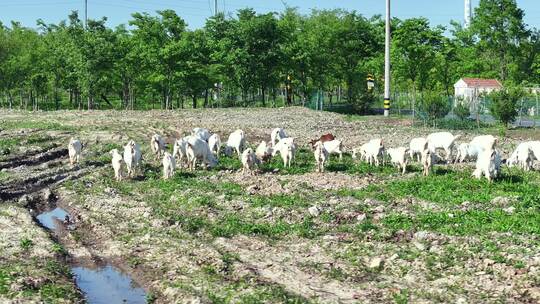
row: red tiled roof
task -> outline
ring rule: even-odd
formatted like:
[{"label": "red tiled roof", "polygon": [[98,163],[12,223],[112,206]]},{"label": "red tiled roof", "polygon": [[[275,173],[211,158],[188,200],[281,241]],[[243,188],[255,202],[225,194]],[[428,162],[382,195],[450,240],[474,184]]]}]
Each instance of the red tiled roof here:
[{"label": "red tiled roof", "polygon": [[494,79],[471,78],[462,78],[465,83],[470,87],[483,87],[498,88],[502,88],[502,85],[498,80]]}]

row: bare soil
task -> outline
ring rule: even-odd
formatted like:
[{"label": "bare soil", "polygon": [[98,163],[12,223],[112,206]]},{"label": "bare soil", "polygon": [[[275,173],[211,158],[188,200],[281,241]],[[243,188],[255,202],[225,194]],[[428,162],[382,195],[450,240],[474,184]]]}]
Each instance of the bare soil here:
[{"label": "bare soil", "polygon": [[[128,272],[150,295],[149,299],[157,303],[301,303],[435,303],[538,303],[540,299],[540,241],[539,235],[492,231],[486,235],[459,235],[415,228],[395,230],[385,228],[385,219],[401,215],[416,217],[428,212],[452,214],[458,211],[503,210],[520,202],[504,197],[488,208],[483,203],[469,202],[459,206],[449,206],[416,197],[408,197],[387,201],[341,194],[342,191],[359,191],[399,180],[413,180],[422,173],[414,170],[403,176],[393,169],[370,172],[331,171],[320,174],[310,170],[288,173],[280,167],[247,177],[240,172],[237,159],[221,159],[224,168],[211,171],[181,172],[173,182],[160,181],[160,164],[151,157],[148,140],[155,131],[166,136],[170,150],[174,139],[188,133],[195,127],[204,127],[220,135],[223,141],[236,129],[244,130],[251,146],[268,139],[273,128],[282,127],[305,149],[309,140],[329,132],[342,139],[348,152],[373,138],[382,137],[387,147],[406,145],[412,138],[426,135],[435,129],[413,127],[409,121],[397,118],[367,117],[361,120],[349,120],[342,115],[299,108],[275,109],[212,109],[166,112],[160,111],[138,112],[104,111],[76,112],[0,112],[5,128],[0,124],[0,140],[20,140],[8,155],[0,156],[0,302],[51,302],[78,303],[82,299],[69,272],[49,271],[43,265],[52,261],[62,264],[69,258],[106,260]],[[107,151],[123,146],[131,138],[143,146],[144,169],[136,179],[114,182]],[[51,200],[72,214],[73,226],[58,238],[33,221],[36,210]],[[526,132],[510,131],[508,137],[502,140],[501,149],[507,156],[520,140],[539,138],[540,131],[530,129]],[[73,166],[68,165],[66,145],[72,135],[84,142],[83,163]],[[47,291],[51,281],[60,286],[64,292],[49,296]],[[478,132],[458,131],[462,141],[472,139]],[[456,166],[459,170],[470,170],[472,163]],[[65,252],[54,251],[55,244],[61,244]],[[348,155],[344,166],[355,165]]]}]

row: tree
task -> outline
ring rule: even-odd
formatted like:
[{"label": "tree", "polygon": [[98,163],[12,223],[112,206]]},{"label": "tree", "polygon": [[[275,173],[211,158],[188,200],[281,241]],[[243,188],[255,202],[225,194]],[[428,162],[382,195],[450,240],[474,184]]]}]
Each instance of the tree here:
[{"label": "tree", "polygon": [[366,77],[368,73],[367,64],[382,47],[382,41],[378,40],[375,29],[375,25],[369,20],[353,11],[352,13],[344,13],[342,20],[338,25],[338,28],[330,45],[336,59],[336,68],[340,79],[344,80],[347,86],[347,95],[349,103],[352,103],[358,111],[365,112],[372,101],[369,94],[367,94]]},{"label": "tree", "polygon": [[503,126],[507,127],[510,123],[514,122],[518,114],[519,100],[523,97],[524,93],[522,89],[514,87],[511,87],[506,89],[498,91],[492,92],[490,96],[492,100],[490,105],[490,109],[491,113]]},{"label": "tree", "polygon": [[[441,48],[443,38],[442,33],[444,29],[440,27],[431,28],[427,19],[423,18],[413,18],[397,23],[394,33],[392,55],[394,59],[394,74],[398,80],[410,85],[412,89],[413,103],[413,112],[416,106],[416,101],[417,91],[423,92],[428,87],[428,83],[433,82],[433,71],[436,66],[438,57],[443,66],[447,64],[445,77],[449,77],[449,61],[451,61],[451,48],[446,51],[450,53],[437,55]],[[427,101],[433,98],[424,96]],[[446,78],[445,81],[450,81]]]},{"label": "tree", "polygon": [[524,11],[519,8],[515,0],[481,0],[478,7],[475,10],[475,17],[472,22],[471,29],[474,34],[478,39],[477,47],[484,54],[485,62],[489,65],[489,69],[493,71],[498,71],[499,78],[504,81],[508,79],[515,80],[518,78],[520,50],[521,45],[530,35],[530,31],[526,29],[524,21]]},{"label": "tree", "polygon": [[428,117],[429,120],[435,124],[436,120],[443,118],[449,113],[450,109],[450,105],[447,99],[436,92],[430,91],[423,94],[422,103],[422,108]]}]

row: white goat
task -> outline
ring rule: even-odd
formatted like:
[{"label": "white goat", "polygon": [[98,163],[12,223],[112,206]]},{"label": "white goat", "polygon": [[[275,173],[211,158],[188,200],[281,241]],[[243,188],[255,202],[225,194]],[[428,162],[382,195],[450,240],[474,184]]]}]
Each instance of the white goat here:
[{"label": "white goat", "polygon": [[176,162],[174,157],[168,152],[164,152],[163,161],[162,159],[163,169],[163,179],[167,179],[171,178],[174,174],[174,173],[176,166]]},{"label": "white goat", "polygon": [[217,164],[217,160],[216,158],[210,149],[207,142],[198,137],[194,136],[188,136],[187,139],[187,146],[186,151],[188,162],[189,169],[192,171],[195,170],[197,160],[201,160],[202,163],[210,167],[215,167]]},{"label": "white goat", "polygon": [[284,138],[279,141],[273,148],[272,156],[276,156],[274,155],[279,152],[282,158],[284,163],[284,167],[290,167],[296,151],[296,146],[294,142],[294,138]]},{"label": "white goat", "polygon": [[533,162],[536,158],[530,145],[531,142],[525,142],[519,144],[515,150],[511,155],[507,161],[507,166],[512,167],[515,165],[519,165],[522,170],[528,171],[532,169]]},{"label": "white goat", "polygon": [[329,155],[329,153],[326,149],[324,144],[320,141],[317,141],[314,146],[314,155],[316,163],[317,168],[316,169],[317,172],[324,172],[324,167]]},{"label": "white goat", "polygon": [[208,138],[208,142],[210,150],[213,152],[216,157],[218,157],[220,152],[221,146],[221,140],[219,135],[217,134],[213,134]]},{"label": "white goat", "polygon": [[454,163],[463,162],[468,159],[470,159],[469,152],[469,143],[462,143],[458,146],[457,150],[457,154],[455,158]]},{"label": "white goat", "polygon": [[469,144],[470,146],[474,146],[478,147],[483,150],[485,150],[489,149],[497,144],[497,138],[491,135],[481,135],[473,138]]},{"label": "white goat", "polygon": [[402,174],[405,174],[408,161],[407,157],[408,155],[409,149],[404,147],[400,147],[396,148],[391,148],[387,150],[389,157],[390,155],[391,163],[393,164],[399,169],[402,171]]},{"label": "white goat", "polygon": [[158,134],[154,134],[151,139],[150,142],[151,149],[157,159],[159,159],[165,150],[166,149],[164,139]]},{"label": "white goat", "polygon": [[473,176],[480,180],[484,175],[488,180],[490,182],[500,174],[500,169],[501,159],[500,154],[493,146],[489,149],[485,150],[480,153],[476,162],[476,168],[473,173]]},{"label": "white goat", "polygon": [[255,151],[256,157],[262,162],[264,162],[268,160],[272,155],[272,153],[273,149],[267,145],[266,141],[261,141],[261,142],[257,147]]},{"label": "white goat", "polygon": [[235,131],[229,135],[225,148],[225,154],[228,156],[232,156],[233,152],[233,148],[237,153],[240,158],[242,153],[242,152],[246,144],[246,140],[244,131],[240,130]]},{"label": "white goat", "polygon": [[209,131],[207,129],[201,128],[194,128],[191,135],[194,136],[198,137],[203,140],[208,142],[209,139],[211,135]]},{"label": "white goat", "polygon": [[122,155],[119,153],[118,149],[114,149],[109,152],[112,156],[112,157],[111,161],[115,176],[115,179],[119,182],[122,178],[122,174],[121,170],[123,161]]},{"label": "white goat", "polygon": [[370,143],[366,143],[364,144],[358,148],[353,149],[352,153],[352,157],[353,159],[357,159],[359,154],[360,161],[366,160],[367,162],[367,151],[369,144]]},{"label": "white goat", "polygon": [[140,148],[140,146],[132,140],[131,139],[125,147],[124,145],[124,161],[126,164],[127,169],[129,177],[133,177],[135,173],[136,168],[139,166],[142,156]]},{"label": "white goat", "polygon": [[190,136],[179,139],[177,139],[174,144],[173,149],[173,157],[177,158],[181,164],[183,161],[187,162],[187,138]]},{"label": "white goat", "polygon": [[528,143],[529,147],[533,153],[535,158],[538,160],[540,160],[540,141],[529,141]]},{"label": "white goat", "polygon": [[371,139],[367,144],[363,146],[365,150],[365,157],[366,159],[369,163],[371,165],[376,164],[374,165],[379,166],[380,162],[379,158],[381,158],[384,166],[384,156],[385,150],[384,146],[383,141],[382,139]]},{"label": "white goat", "polygon": [[423,150],[421,154],[421,161],[423,168],[423,173],[424,177],[429,175],[431,171],[435,161],[435,157],[434,152],[431,151],[428,146],[427,141],[424,146]]},{"label": "white goat", "polygon": [[432,152],[436,152],[437,149],[444,149],[446,153],[446,159],[449,163],[452,159],[452,150],[455,144],[455,141],[462,135],[457,135],[455,136],[448,132],[438,132],[436,133],[432,133],[428,135],[426,139],[428,143],[429,148]]},{"label": "white goat", "polygon": [[410,141],[409,146],[409,153],[410,157],[414,162],[414,157],[416,156],[417,157],[417,161],[420,162],[421,160],[421,155],[424,150],[427,141],[426,138],[414,138]]},{"label": "white goat", "polygon": [[467,159],[473,160],[477,159],[478,155],[482,152],[489,149],[497,144],[497,138],[491,135],[480,135],[482,136],[477,136],[472,139],[467,145],[467,149],[465,151],[465,147],[462,143],[458,149],[459,158],[461,162],[465,161]]},{"label": "white goat", "polygon": [[276,147],[275,146],[280,140],[288,137],[284,129],[280,128],[276,128],[272,130],[271,135],[271,139],[272,147]]},{"label": "white goat", "polygon": [[243,174],[249,173],[251,175],[255,174],[254,173],[254,169],[258,162],[257,158],[255,154],[251,148],[247,148],[247,149],[243,151],[241,159],[243,167]]},{"label": "white goat", "polygon": [[72,165],[79,162],[80,160],[81,153],[82,149],[82,143],[77,139],[71,138],[68,145],[68,151],[70,164]]},{"label": "white goat", "polygon": [[341,140],[333,139],[335,140],[327,141],[323,142],[324,148],[327,150],[328,154],[338,154],[339,156],[340,162],[342,159],[343,150],[342,146],[342,142]]}]

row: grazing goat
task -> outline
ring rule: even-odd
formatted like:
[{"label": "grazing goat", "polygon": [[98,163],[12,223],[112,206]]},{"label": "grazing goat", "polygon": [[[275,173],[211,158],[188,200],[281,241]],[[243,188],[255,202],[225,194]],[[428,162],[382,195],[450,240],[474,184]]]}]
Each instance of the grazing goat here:
[{"label": "grazing goat", "polygon": [[446,153],[446,161],[451,163],[452,159],[452,150],[454,146],[457,139],[461,137],[461,135],[457,135],[455,136],[448,132],[439,132],[435,133],[432,133],[428,135],[426,139],[428,143],[429,148],[432,152],[436,152],[437,149],[444,149]]},{"label": "grazing goat", "polygon": [[163,139],[160,135],[156,134],[154,134],[151,139],[150,142],[151,149],[154,154],[156,159],[159,159],[165,150],[166,149],[164,140]]},{"label": "grazing goat", "polygon": [[476,168],[473,173],[473,176],[480,180],[484,175],[488,180],[490,182],[499,175],[500,171],[500,166],[501,162],[500,153],[495,149],[493,143],[493,146],[481,152],[478,156],[476,163]]},{"label": "grazing goat", "polygon": [[284,129],[280,128],[276,128],[272,130],[271,135],[271,141],[272,147],[276,147],[275,146],[280,140],[288,137]]},{"label": "grazing goat", "polygon": [[385,151],[384,144],[382,139],[371,139],[367,144],[363,145],[365,152],[365,158],[367,162],[371,165],[375,164],[376,166],[380,166],[380,162],[379,158],[383,159],[382,160],[383,166],[384,164],[384,155]]},{"label": "grazing goat", "polygon": [[491,135],[481,135],[473,138],[469,144],[470,146],[474,146],[479,148],[482,150],[486,150],[491,148],[489,147],[495,147],[497,143],[497,138]]},{"label": "grazing goat", "polygon": [[140,146],[132,140],[131,139],[125,147],[124,145],[124,161],[126,164],[127,169],[129,177],[133,177],[135,175],[135,171],[138,166],[139,166],[142,156],[140,148]]},{"label": "grazing goat", "polygon": [[515,150],[511,155],[507,161],[507,166],[512,167],[515,165],[519,165],[522,170],[528,171],[532,169],[533,162],[536,158],[530,145],[530,142],[526,142],[519,144]]},{"label": "grazing goat", "polygon": [[334,140],[322,142],[322,143],[329,154],[338,154],[339,156],[340,161],[342,160],[343,150],[342,145],[342,141],[340,140],[334,139]]},{"label": "grazing goat", "polygon": [[540,160],[540,141],[529,141],[528,143],[529,147],[533,153],[535,158],[538,160]]},{"label": "grazing goat", "polygon": [[243,174],[249,173],[247,174],[253,175],[254,173],[254,169],[258,162],[257,158],[255,154],[251,148],[247,148],[247,149],[243,151],[241,159],[243,167]]},{"label": "grazing goat", "polygon": [[470,159],[469,150],[469,143],[462,143],[458,146],[457,150],[457,154],[455,158],[454,163],[463,162],[468,159]]},{"label": "grazing goat", "polygon": [[194,171],[196,166],[197,160],[201,160],[201,162],[211,168],[216,166],[218,162],[216,158],[210,149],[207,142],[200,138],[195,136],[189,136],[187,139],[187,146],[186,151],[188,162],[188,166],[191,171]]},{"label": "grazing goat", "polygon": [[472,139],[468,144],[461,144],[458,148],[458,154],[456,157],[456,163],[458,160],[462,162],[468,159],[473,160],[477,159],[478,155],[482,152],[493,147],[497,144],[497,138],[491,135],[480,135],[482,136],[477,136]]},{"label": "grazing goat", "polygon": [[237,153],[239,158],[240,157],[241,157],[242,152],[246,144],[246,140],[245,136],[244,131],[240,130],[235,131],[229,135],[225,148],[225,154],[228,156],[232,156],[233,152],[233,148]]},{"label": "grazing goat", "polygon": [[[527,142],[521,143],[516,149],[508,161],[513,162],[515,165],[517,162],[517,158],[518,158],[517,154],[517,150],[520,149],[524,149],[525,146],[529,148],[529,149],[532,153],[531,158],[532,158],[531,162],[535,160],[540,160],[540,141],[529,141]],[[525,154],[525,152],[521,152],[522,154],[522,158]]]},{"label": "grazing goat", "polygon": [[421,155],[424,150],[427,141],[426,138],[414,138],[410,141],[409,146],[409,154],[412,161],[414,161],[414,157],[416,156],[417,157],[417,161],[420,162],[421,160]]},{"label": "grazing goat", "polygon": [[203,140],[208,142],[209,139],[211,135],[209,131],[207,129],[201,128],[194,128],[191,135],[194,136],[195,136]]},{"label": "grazing goat", "polygon": [[367,150],[369,145],[371,145],[368,143],[366,143],[364,144],[358,148],[353,149],[352,156],[353,159],[357,159],[359,157],[357,156],[359,153],[360,157],[360,161],[366,160],[367,162]]},{"label": "grazing goat", "polygon": [[321,138],[311,140],[309,143],[313,149],[315,144],[315,143],[319,141],[324,142],[322,143],[329,141],[335,140],[335,136],[333,134],[329,133],[328,133],[323,135],[319,137]]},{"label": "grazing goat", "polygon": [[183,162],[187,162],[187,150],[186,152],[187,146],[187,138],[189,137],[183,137],[185,138],[177,139],[175,142],[173,148],[173,152],[172,156],[178,159],[178,161],[179,161],[181,165]]},{"label": "grazing goat", "polygon": [[118,149],[114,149],[109,152],[112,156],[112,157],[111,161],[115,176],[115,179],[119,182],[122,178],[122,174],[121,170],[123,161],[122,155],[119,153]]},{"label": "grazing goat", "polygon": [[390,155],[391,163],[393,164],[399,169],[402,171],[402,174],[405,174],[408,160],[407,158],[409,150],[408,148],[403,147],[400,147],[396,148],[391,148],[387,150],[389,157]]},{"label": "grazing goat", "polygon": [[273,149],[267,145],[266,141],[261,141],[261,142],[257,147],[255,151],[256,156],[261,162],[265,162],[271,158]]},{"label": "grazing goat", "polygon": [[176,166],[175,158],[168,152],[164,152],[163,161],[162,159],[163,169],[163,177],[164,179],[168,179],[172,177],[174,175],[174,171]]},{"label": "grazing goat", "polygon": [[329,155],[329,153],[326,149],[323,143],[324,142],[319,141],[314,144],[314,155],[316,162],[316,172],[324,172],[324,167]]},{"label": "grazing goat", "polygon": [[423,173],[424,177],[429,175],[431,171],[435,161],[435,157],[434,152],[431,151],[428,146],[427,142],[426,142],[422,151],[421,156],[421,163],[423,167]]},{"label": "grazing goat", "polygon": [[217,134],[212,134],[209,138],[208,140],[208,144],[210,149],[215,156],[218,157],[220,152],[221,146],[221,140],[219,135]]},{"label": "grazing goat", "polygon": [[284,167],[290,167],[296,151],[296,146],[294,143],[294,138],[285,138],[281,140],[280,140],[273,149],[272,156],[276,156],[274,155],[279,152],[282,158],[284,163]]},{"label": "grazing goat", "polygon": [[71,138],[68,145],[68,151],[70,164],[73,165],[81,160],[80,159],[82,149],[82,145],[80,141],[77,139]]}]

